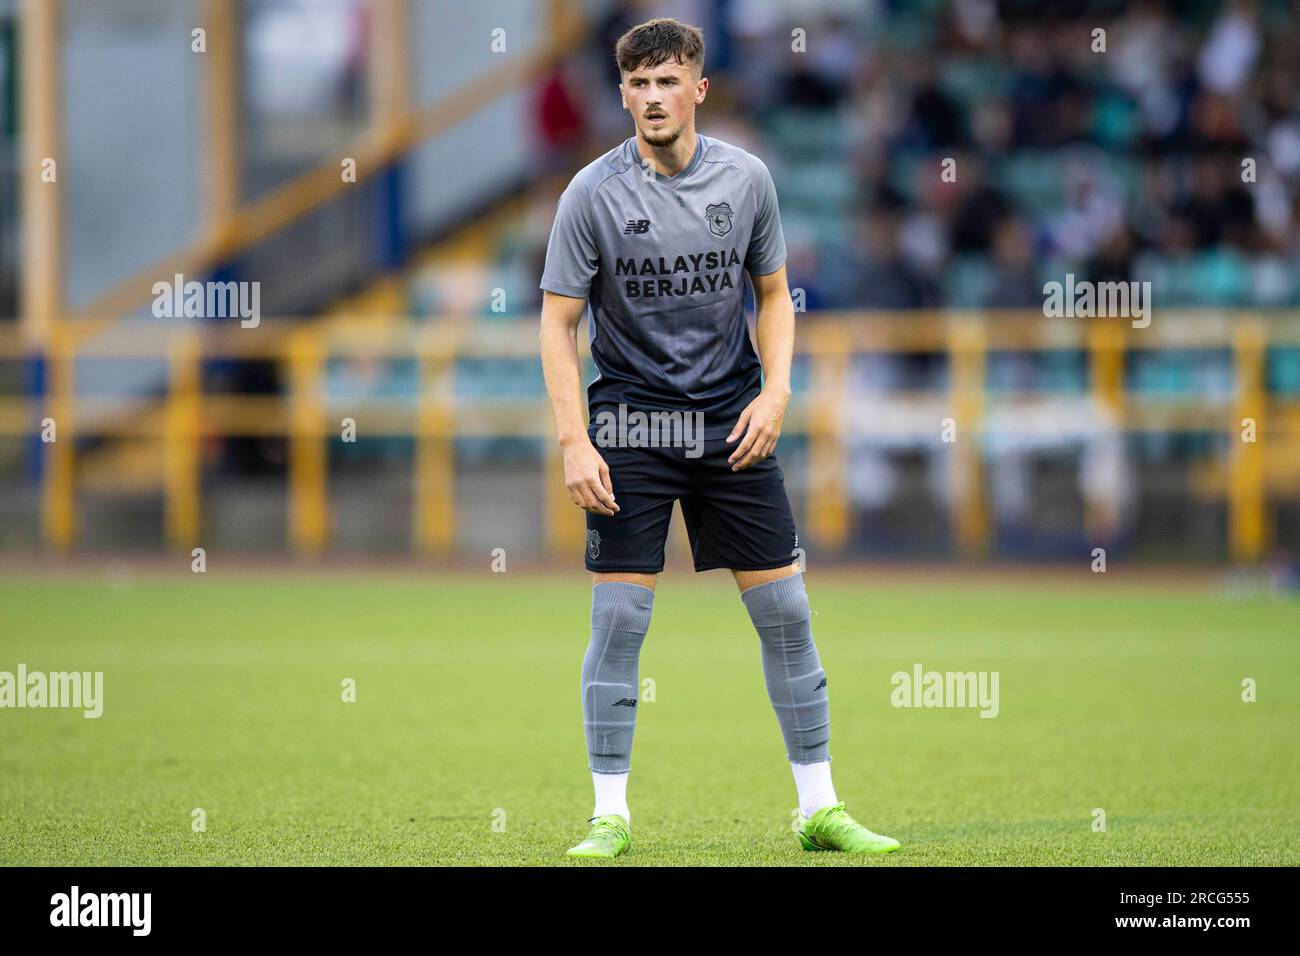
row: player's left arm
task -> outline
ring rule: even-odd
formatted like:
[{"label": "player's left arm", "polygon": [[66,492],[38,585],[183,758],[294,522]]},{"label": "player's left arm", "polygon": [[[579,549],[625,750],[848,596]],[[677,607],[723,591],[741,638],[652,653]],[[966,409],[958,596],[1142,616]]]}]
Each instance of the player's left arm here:
[{"label": "player's left arm", "polygon": [[731,442],[744,436],[728,458],[733,471],[739,471],[769,456],[774,450],[781,431],[785,410],[791,397],[790,376],[793,351],[795,322],[793,305],[787,283],[785,264],[767,275],[750,274],[755,299],[757,345],[763,369],[763,386],[759,396],[744,409],[727,440]]}]

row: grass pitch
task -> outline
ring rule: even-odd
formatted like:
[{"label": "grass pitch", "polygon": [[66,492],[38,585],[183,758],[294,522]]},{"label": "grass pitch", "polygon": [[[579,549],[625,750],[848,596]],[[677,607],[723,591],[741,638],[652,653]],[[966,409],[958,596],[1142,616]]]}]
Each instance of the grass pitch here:
[{"label": "grass pitch", "polygon": [[[566,860],[563,850],[585,835],[592,802],[581,725],[579,671],[588,635],[590,590],[586,574],[372,575],[219,574],[98,578],[8,575],[0,585],[0,671],[103,671],[104,714],[95,720],[71,710],[0,709],[0,864],[119,865],[345,864],[700,865],[1294,865],[1300,861],[1300,602],[1118,587],[1116,575],[1085,575],[1074,585],[1016,578],[875,580],[872,573],[809,576],[814,632],[829,679],[835,783],[851,814],[902,842],[902,850],[879,859],[803,853],[791,831],[794,786],[764,687],[757,639],[728,575],[671,572],[662,578],[639,675],[654,680],[654,701],[640,704],[629,796],[633,812],[633,854],[612,863]],[[987,720],[972,709],[908,709],[891,706],[891,675],[920,663],[926,670],[999,672],[999,715]],[[1257,681],[1258,702],[1242,702],[1244,678]],[[346,678],[356,680],[356,702],[341,701]],[[192,829],[196,808],[206,815],[206,831]]]}]

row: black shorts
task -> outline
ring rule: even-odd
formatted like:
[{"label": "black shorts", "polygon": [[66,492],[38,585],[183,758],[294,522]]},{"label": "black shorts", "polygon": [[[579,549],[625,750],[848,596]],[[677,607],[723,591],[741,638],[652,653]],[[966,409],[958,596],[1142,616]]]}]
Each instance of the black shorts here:
[{"label": "black shorts", "polygon": [[613,517],[587,512],[586,568],[591,571],[657,573],[664,569],[664,550],[674,502],[680,499],[696,572],[714,569],[765,570],[791,565],[797,558],[798,537],[780,469],[774,454],[736,473],[726,459],[742,440],[729,443],[722,438],[703,440],[699,457],[687,457],[688,447],[596,447],[608,466],[618,511]]}]

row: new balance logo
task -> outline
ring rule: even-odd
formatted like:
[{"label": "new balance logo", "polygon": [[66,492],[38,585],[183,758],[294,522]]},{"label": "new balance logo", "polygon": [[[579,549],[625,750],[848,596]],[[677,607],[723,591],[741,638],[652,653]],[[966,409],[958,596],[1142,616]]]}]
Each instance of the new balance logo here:
[{"label": "new balance logo", "polygon": [[625,228],[624,235],[641,234],[647,234],[650,226],[650,220],[645,219],[639,220],[628,220]]},{"label": "new balance logo", "polygon": [[618,706],[635,707],[637,702],[634,698],[624,698],[614,703],[612,706]]},{"label": "new balance logo", "polygon": [[823,677],[822,681],[816,686],[815,690],[821,689],[827,686],[827,678]]}]

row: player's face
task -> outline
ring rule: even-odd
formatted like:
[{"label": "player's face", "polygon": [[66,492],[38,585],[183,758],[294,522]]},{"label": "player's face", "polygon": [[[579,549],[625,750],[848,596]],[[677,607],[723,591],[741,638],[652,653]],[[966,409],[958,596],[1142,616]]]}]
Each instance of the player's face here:
[{"label": "player's face", "polygon": [[652,68],[640,68],[624,75],[620,88],[624,108],[631,112],[639,134],[649,145],[659,147],[668,146],[675,142],[693,121],[695,106],[703,101],[708,84],[706,77],[697,79],[691,66],[670,59]]}]

